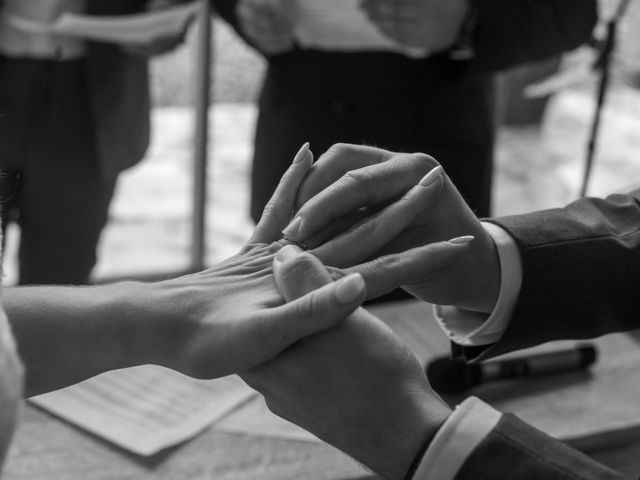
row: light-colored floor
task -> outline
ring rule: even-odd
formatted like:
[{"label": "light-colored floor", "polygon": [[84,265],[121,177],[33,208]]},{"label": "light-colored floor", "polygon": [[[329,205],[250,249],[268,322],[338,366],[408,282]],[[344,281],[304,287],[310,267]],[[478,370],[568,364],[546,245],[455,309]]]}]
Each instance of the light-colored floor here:
[{"label": "light-colored floor", "polygon": [[[153,113],[154,137],[147,159],[122,175],[111,211],[111,219],[101,241],[96,277],[145,273],[178,271],[187,267],[190,260],[191,157],[193,136],[193,113],[187,108],[157,108]],[[583,166],[586,140],[593,110],[592,94],[567,90],[555,97],[550,105],[542,128],[502,128],[497,145],[494,211],[501,215],[563,205],[577,197]],[[208,176],[207,252],[206,261],[210,265],[234,253],[249,236],[252,226],[247,214],[251,143],[256,110],[252,104],[216,104],[212,111],[210,168]],[[640,185],[640,94],[634,90],[618,88],[613,92],[604,118],[590,194],[602,195]],[[5,283],[12,283],[15,278],[15,230],[10,231]]]}]

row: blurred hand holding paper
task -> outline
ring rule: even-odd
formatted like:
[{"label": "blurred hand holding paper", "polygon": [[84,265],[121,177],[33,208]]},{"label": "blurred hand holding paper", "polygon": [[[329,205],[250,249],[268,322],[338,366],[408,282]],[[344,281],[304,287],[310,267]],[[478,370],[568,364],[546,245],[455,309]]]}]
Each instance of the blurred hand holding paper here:
[{"label": "blurred hand holding paper", "polygon": [[320,50],[356,52],[363,51],[387,51],[401,53],[415,58],[428,56],[429,52],[424,49],[412,48],[400,45],[383,34],[372,24],[359,7],[359,0],[296,0],[296,5],[294,35],[301,46]]},{"label": "blurred hand holding paper", "polygon": [[106,16],[95,16],[72,13],[64,13],[52,24],[35,22],[14,17],[6,17],[5,20],[15,28],[36,33],[44,33],[72,37],[99,42],[123,44],[146,44],[162,38],[178,36],[185,32],[191,22],[201,10],[204,0],[197,0],[185,4],[158,10],[128,15]]}]

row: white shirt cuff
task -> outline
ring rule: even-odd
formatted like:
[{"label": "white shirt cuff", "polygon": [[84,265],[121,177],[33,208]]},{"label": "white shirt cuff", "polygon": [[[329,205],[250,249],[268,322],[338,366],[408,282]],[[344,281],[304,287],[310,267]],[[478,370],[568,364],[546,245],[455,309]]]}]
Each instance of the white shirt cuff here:
[{"label": "white shirt cuff", "polygon": [[499,295],[493,312],[489,314],[464,309],[454,306],[434,305],[435,317],[452,341],[462,346],[476,346],[492,344],[498,341],[507,327],[519,294],[522,281],[522,268],[519,252],[514,240],[507,232],[495,224],[483,222],[482,225],[492,238],[496,247],[500,263],[501,282]]},{"label": "white shirt cuff", "polygon": [[411,480],[428,480],[432,479],[445,480],[453,480],[466,460],[473,451],[497,424],[502,414],[477,398],[469,397],[455,409],[437,433],[418,466]]}]

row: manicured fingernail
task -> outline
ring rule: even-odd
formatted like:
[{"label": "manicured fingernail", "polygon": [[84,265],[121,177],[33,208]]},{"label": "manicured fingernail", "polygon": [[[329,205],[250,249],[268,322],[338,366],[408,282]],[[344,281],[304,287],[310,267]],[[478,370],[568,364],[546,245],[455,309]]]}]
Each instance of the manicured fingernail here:
[{"label": "manicured fingernail", "polygon": [[420,180],[419,185],[423,187],[427,187],[433,184],[441,177],[443,170],[442,166],[437,166],[430,171]]},{"label": "manicured fingernail", "polygon": [[285,262],[292,259],[296,257],[302,253],[302,249],[294,245],[286,245],[277,252],[275,257],[276,261],[281,262]]},{"label": "manicured fingernail", "polygon": [[347,276],[337,282],[336,289],[336,297],[339,303],[344,304],[350,303],[363,293],[365,289],[365,283],[363,277],[358,272]]},{"label": "manicured fingernail", "polygon": [[462,236],[454,238],[449,240],[448,243],[459,245],[467,244],[471,243],[474,239],[476,237],[469,235],[465,236]]},{"label": "manicured fingernail", "polygon": [[298,216],[282,231],[283,236],[287,239],[291,239],[295,240],[300,230],[300,227],[302,222],[302,218]]},{"label": "manicured fingernail", "polygon": [[296,164],[301,163],[311,158],[311,153],[309,149],[310,144],[307,141],[300,149],[296,154],[294,157],[293,164]]}]

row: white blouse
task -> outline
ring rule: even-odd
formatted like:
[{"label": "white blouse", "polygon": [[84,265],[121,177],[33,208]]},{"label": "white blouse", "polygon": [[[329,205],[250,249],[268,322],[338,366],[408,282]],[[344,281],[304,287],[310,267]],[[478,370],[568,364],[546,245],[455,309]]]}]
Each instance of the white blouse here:
[{"label": "white blouse", "polygon": [[4,0],[0,17],[0,53],[10,57],[21,57],[41,59],[56,59],[60,60],[80,58],[85,54],[85,43],[79,39],[51,34],[50,25],[64,12],[83,13],[86,7],[86,0]]}]

